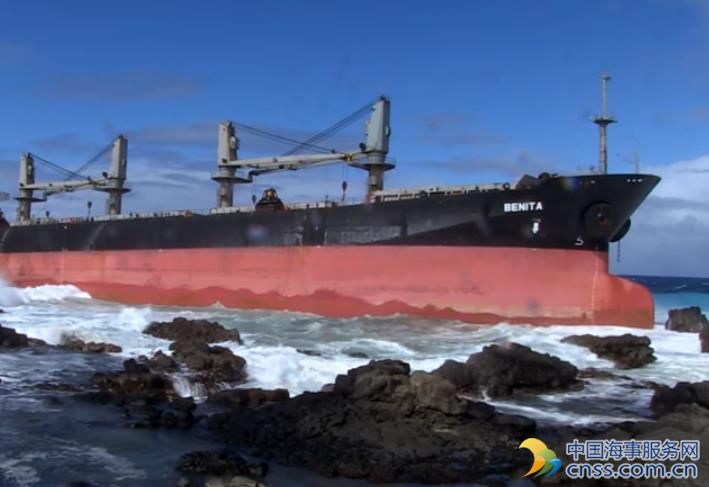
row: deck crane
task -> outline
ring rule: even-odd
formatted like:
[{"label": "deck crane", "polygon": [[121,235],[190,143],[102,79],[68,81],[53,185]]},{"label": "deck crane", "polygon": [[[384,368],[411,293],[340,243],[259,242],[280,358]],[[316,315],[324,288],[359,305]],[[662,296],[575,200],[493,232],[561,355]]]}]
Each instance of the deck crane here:
[{"label": "deck crane", "polygon": [[[20,163],[19,196],[15,198],[18,202],[17,221],[21,223],[29,222],[31,218],[31,203],[46,201],[48,197],[53,195],[85,189],[91,189],[108,193],[107,210],[108,215],[117,215],[121,213],[122,195],[130,190],[124,187],[127,171],[127,139],[120,134],[113,142],[88,162],[75,171],[69,171],[56,164],[30,153],[23,154]],[[111,153],[109,172],[103,172],[100,178],[81,177],[80,173],[95,162],[110,149]],[[66,180],[41,183],[35,182],[35,162],[39,162],[67,176]],[[34,191],[43,191],[42,198],[34,195]]]},{"label": "deck crane", "polygon": [[[370,106],[371,114],[366,127],[367,142],[360,144],[359,149],[348,151],[329,151],[311,143],[320,136],[312,138],[305,142],[299,143],[296,149],[307,148],[320,150],[326,153],[314,154],[293,154],[295,150],[283,156],[246,159],[238,159],[239,140],[234,123],[230,121],[222,122],[219,127],[218,152],[218,173],[211,178],[219,183],[218,204],[220,208],[233,206],[233,184],[253,183],[254,176],[281,171],[296,170],[345,162],[348,165],[368,171],[367,194],[369,198],[373,192],[383,189],[383,173],[395,166],[385,160],[389,149],[390,127],[389,123],[390,103],[389,99],[383,96]],[[247,171],[238,175],[238,170]]]}]

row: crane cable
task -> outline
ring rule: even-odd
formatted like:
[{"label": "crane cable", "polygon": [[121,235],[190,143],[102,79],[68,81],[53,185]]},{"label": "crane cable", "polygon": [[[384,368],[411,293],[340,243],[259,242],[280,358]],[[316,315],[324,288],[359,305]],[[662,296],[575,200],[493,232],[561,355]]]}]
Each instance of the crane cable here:
[{"label": "crane cable", "polygon": [[44,166],[61,174],[65,177],[65,182],[73,179],[77,180],[90,179],[89,177],[80,175],[80,173],[86,170],[100,160],[107,152],[111,150],[113,143],[112,143],[102,149],[94,156],[76,170],[74,171],[69,170],[58,164],[48,160],[36,154],[31,153],[32,158]]},{"label": "crane cable", "polygon": [[60,173],[68,179],[75,178],[77,174],[59,165],[41,157],[36,154],[32,153],[30,155],[34,160],[47,167],[55,171]]},{"label": "crane cable", "polygon": [[281,143],[294,146],[293,148],[281,155],[284,156],[293,155],[305,149],[325,154],[338,152],[337,150],[324,147],[316,144],[333,135],[361,118],[370,111],[372,106],[377,101],[374,100],[334,124],[323,131],[313,136],[305,141],[300,141],[287,137],[271,133],[262,129],[238,122],[233,122],[236,127],[245,132]]},{"label": "crane cable", "polygon": [[[78,176],[83,172],[95,164],[104,156],[112,150],[113,146],[113,142],[110,143],[99,151],[99,152],[80,167],[72,173]],[[71,178],[68,177],[67,180]]]},{"label": "crane cable", "polygon": [[283,154],[283,156],[292,155],[304,149],[307,145],[317,143],[335,134],[364,116],[371,110],[372,106],[378,99],[365,105],[351,114],[332,125],[326,129],[308,139],[300,145]]},{"label": "crane cable", "polygon": [[[304,144],[304,142],[298,141],[293,139],[268,132],[259,128],[236,122],[232,122],[236,127],[246,132],[278,142],[290,145],[294,145],[296,146]],[[309,143],[305,145],[312,150],[323,153],[331,153],[336,151]]]}]

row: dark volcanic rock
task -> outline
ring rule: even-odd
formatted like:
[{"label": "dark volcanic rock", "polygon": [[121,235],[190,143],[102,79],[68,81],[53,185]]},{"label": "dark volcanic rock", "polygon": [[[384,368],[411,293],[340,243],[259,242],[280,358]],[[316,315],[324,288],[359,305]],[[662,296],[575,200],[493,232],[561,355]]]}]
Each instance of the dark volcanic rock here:
[{"label": "dark volcanic rock", "polygon": [[259,478],[265,476],[267,472],[267,466],[264,464],[250,464],[236,453],[225,449],[216,451],[197,451],[188,453],[183,455],[178,459],[176,467],[177,470],[184,473],[199,473],[219,476],[226,475],[245,475]]},{"label": "dark volcanic rock", "polygon": [[656,414],[661,415],[671,411],[681,404],[696,404],[704,408],[709,409],[709,381],[705,381],[698,383],[679,382],[672,388],[665,386],[658,386],[651,400],[651,408]]},{"label": "dark volcanic rock", "polygon": [[348,352],[346,355],[352,358],[357,358],[368,359],[369,357],[366,353],[357,351],[352,351],[354,352]]},{"label": "dark volcanic rock", "polygon": [[196,406],[193,398],[181,398],[176,395],[171,379],[163,374],[151,372],[145,364],[137,362],[134,358],[124,361],[124,371],[112,373],[96,373],[93,377],[93,383],[99,388],[99,392],[94,392],[82,395],[85,400],[102,403],[112,403],[123,407],[126,417],[131,419],[129,426],[136,428],[189,428],[196,422],[193,413]]},{"label": "dark volcanic rock", "polygon": [[173,352],[173,356],[176,360],[185,364],[188,368],[197,373],[192,379],[208,386],[212,386],[218,383],[236,383],[244,381],[246,377],[245,367],[247,362],[241,357],[236,355],[227,348],[219,346],[211,346],[204,342],[194,342],[178,341],[171,344],[170,348]]},{"label": "dark volcanic rock", "polygon": [[390,395],[403,381],[407,379],[410,372],[410,366],[406,363],[399,360],[388,360],[372,361],[368,364],[348,371],[346,375],[337,376],[334,387],[335,392],[345,395],[351,395],[355,398],[362,397],[375,398],[379,395]]},{"label": "dark volcanic rock", "polygon": [[181,317],[177,317],[170,322],[153,322],[142,332],[160,338],[176,341],[195,341],[211,343],[215,342],[232,341],[242,343],[238,330],[230,330],[225,328],[217,322],[211,322],[207,320],[192,320]]},{"label": "dark volcanic rock", "polygon": [[475,391],[477,382],[474,369],[465,363],[458,362],[454,360],[446,360],[440,367],[431,373],[446,379],[462,391]]},{"label": "dark volcanic rock", "polygon": [[[580,481],[584,485],[608,487],[633,487],[637,486],[658,487],[682,486],[691,487],[705,487],[709,469],[709,410],[695,404],[680,404],[672,411],[663,415],[655,421],[626,422],[606,427],[603,431],[569,432],[547,443],[554,452],[564,452],[566,444],[575,440],[582,442],[590,440],[643,441],[655,441],[662,444],[661,451],[670,456],[674,448],[665,449],[665,441],[674,441],[677,448],[682,441],[696,441],[699,448],[691,456],[691,451],[679,447],[676,451],[690,455],[680,460],[669,458],[663,461],[663,453],[652,463],[663,463],[669,472],[674,463],[696,463],[698,470],[698,477],[679,480],[663,480],[659,479],[631,480],[611,479],[592,482],[569,478],[565,475],[556,475],[544,479],[543,485],[567,486],[572,487],[578,485]],[[617,468],[619,464],[628,462],[627,457],[619,461],[610,461]],[[635,457],[634,462],[647,463]],[[582,455],[578,461],[585,461]]]},{"label": "dark volcanic rock", "polygon": [[601,358],[608,359],[614,362],[616,367],[622,369],[638,368],[653,362],[656,360],[648,337],[626,334],[618,336],[612,336],[600,337],[586,334],[588,335],[575,335],[566,337],[561,341],[588,348],[594,353]]},{"label": "dark volcanic rock", "polygon": [[113,344],[101,342],[85,342],[79,339],[73,338],[64,340],[60,346],[66,349],[79,352],[96,353],[118,353],[122,352],[122,347]]},{"label": "dark volcanic rock", "polygon": [[156,374],[149,372],[128,372],[106,373],[95,373],[91,381],[101,390],[112,394],[119,402],[123,402],[127,400],[139,399],[148,403],[157,403],[167,401],[169,395],[174,395],[173,385],[170,379],[160,374]]},{"label": "dark volcanic rock", "polygon": [[704,314],[702,314],[700,307],[696,306],[677,309],[671,309],[668,313],[668,318],[665,323],[665,327],[667,330],[680,332],[691,332],[696,333],[700,332],[705,328],[709,328],[709,322]]},{"label": "dark volcanic rock", "polygon": [[[538,432],[538,437],[547,439],[546,444],[563,459],[567,443],[577,440],[582,443],[589,440],[642,441],[657,441],[662,444],[667,440],[678,442],[689,440],[699,442],[698,458],[687,457],[683,460],[672,460],[662,461],[663,456],[651,463],[664,463],[668,472],[674,463],[696,463],[698,467],[698,477],[678,480],[646,479],[642,480],[634,479],[625,480],[617,479],[591,481],[570,478],[566,475],[554,475],[544,479],[541,485],[566,486],[572,487],[580,485],[611,487],[633,487],[637,486],[656,487],[684,486],[689,487],[705,487],[709,468],[709,411],[695,404],[681,404],[673,411],[664,415],[655,421],[626,422],[606,427],[601,431],[581,431],[562,428],[556,431]],[[617,468],[619,464],[628,462],[627,457],[619,461],[609,461]],[[639,457],[630,462],[645,463]],[[673,448],[665,449],[663,444],[661,451],[672,452]],[[585,457],[580,456],[578,461],[583,462]],[[574,459],[566,455],[569,463]]]},{"label": "dark volcanic rock", "polygon": [[255,408],[267,403],[280,402],[288,400],[290,396],[288,390],[284,389],[266,390],[258,388],[251,389],[238,389],[222,390],[208,396],[208,401],[225,406],[232,407],[244,407]]},{"label": "dark volcanic rock", "polygon": [[282,402],[265,404],[257,408],[240,408],[212,423],[214,427],[221,427],[227,440],[241,446],[255,447],[260,455],[273,455],[291,465],[304,466],[325,475],[364,478],[375,481],[424,482],[428,483],[469,482],[491,475],[522,475],[528,463],[527,455],[518,449],[519,443],[535,429],[534,422],[526,418],[496,413],[492,406],[460,400],[454,385],[440,376],[421,372],[410,373],[408,363],[392,360],[381,360],[354,369],[337,377],[333,392],[305,393]]},{"label": "dark volcanic rock", "polygon": [[581,379],[596,379],[607,380],[630,379],[626,376],[621,376],[605,370],[598,369],[591,367],[592,368],[580,369],[578,376]]},{"label": "dark volcanic rock", "polygon": [[4,327],[0,324],[0,348],[16,348],[38,346],[44,346],[47,344],[43,341],[38,339],[28,338],[26,334],[18,333],[12,328]]},{"label": "dark volcanic rock", "polygon": [[538,353],[525,346],[514,343],[503,345],[492,345],[485,347],[481,352],[471,355],[465,364],[449,360],[432,373],[450,380],[461,392],[485,393],[492,397],[508,397],[520,393],[537,393],[583,387],[577,377],[578,369],[571,364],[551,355]]},{"label": "dark volcanic rock", "polygon": [[152,358],[146,360],[145,362],[152,370],[171,371],[175,371],[179,370],[179,366],[175,360],[171,357],[165,354],[161,351],[157,351]]},{"label": "dark volcanic rock", "polygon": [[322,353],[319,352],[315,350],[305,349],[296,349],[297,352],[304,355],[322,357]]}]

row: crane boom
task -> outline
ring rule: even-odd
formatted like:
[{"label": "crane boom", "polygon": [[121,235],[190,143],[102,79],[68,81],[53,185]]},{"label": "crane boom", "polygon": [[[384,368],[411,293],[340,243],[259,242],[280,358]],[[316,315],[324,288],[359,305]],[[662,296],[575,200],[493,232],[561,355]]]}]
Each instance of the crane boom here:
[{"label": "crane boom", "polygon": [[[88,177],[82,180],[69,180],[40,183],[35,182],[35,158],[30,152],[23,155],[20,162],[19,195],[15,198],[18,202],[17,220],[21,223],[28,223],[31,219],[31,207],[33,202],[46,201],[48,196],[85,189],[91,189],[108,193],[108,214],[113,215],[120,214],[122,194],[130,190],[124,187],[127,171],[127,139],[120,134],[110,145],[111,153],[109,171],[103,172],[101,178],[93,179]],[[37,157],[38,161],[45,164],[50,163],[52,168],[60,170],[71,177],[77,176],[79,171],[68,171],[53,163]],[[90,161],[79,169],[82,170],[95,162],[96,156]],[[43,191],[43,197],[39,198],[34,195],[34,191]],[[108,152],[108,148],[101,151],[100,155]]]},{"label": "crane boom", "polygon": [[44,196],[49,196],[61,193],[74,191],[84,189],[96,189],[107,185],[108,179],[91,180],[90,178],[86,180],[76,181],[67,181],[43,183],[39,184],[34,184],[22,186],[23,189],[44,191]]},{"label": "crane boom", "polygon": [[223,164],[237,169],[246,168],[260,170],[294,170],[299,169],[313,165],[322,165],[335,163],[339,161],[351,162],[356,159],[365,157],[366,153],[359,151],[354,152],[343,152],[327,154],[301,155],[284,156],[280,157],[260,158],[231,160]]},{"label": "crane boom", "polygon": [[[382,95],[371,107],[371,115],[366,127],[367,142],[360,144],[359,149],[347,152],[334,152],[327,154],[285,155],[286,156],[245,159],[238,159],[239,140],[233,122],[227,121],[220,124],[219,129],[217,160],[218,173],[211,178],[219,184],[217,203],[220,208],[233,206],[233,185],[240,183],[252,183],[254,176],[280,171],[297,170],[343,162],[368,172],[367,195],[383,188],[383,173],[393,168],[393,164],[385,160],[389,149],[390,128],[389,123],[389,100]],[[237,175],[238,169],[249,170],[247,174]],[[304,142],[300,147],[308,145]]]}]

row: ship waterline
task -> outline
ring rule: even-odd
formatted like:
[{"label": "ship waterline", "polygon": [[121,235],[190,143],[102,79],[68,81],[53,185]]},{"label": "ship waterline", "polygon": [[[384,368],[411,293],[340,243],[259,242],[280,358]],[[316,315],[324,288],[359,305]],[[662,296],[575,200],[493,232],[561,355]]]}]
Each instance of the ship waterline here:
[{"label": "ship waterline", "polygon": [[339,317],[392,315],[397,313],[433,318],[455,319],[471,323],[490,324],[503,322],[542,325],[611,325],[647,328],[654,327],[654,303],[651,293],[643,286],[608,273],[608,252],[595,250],[516,247],[486,247],[419,245],[366,245],[362,246],[309,246],[69,251],[0,253],[0,265],[7,279],[17,285],[72,284],[96,298],[130,304],[209,306],[218,303],[229,308],[287,310]]}]

